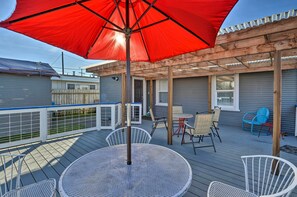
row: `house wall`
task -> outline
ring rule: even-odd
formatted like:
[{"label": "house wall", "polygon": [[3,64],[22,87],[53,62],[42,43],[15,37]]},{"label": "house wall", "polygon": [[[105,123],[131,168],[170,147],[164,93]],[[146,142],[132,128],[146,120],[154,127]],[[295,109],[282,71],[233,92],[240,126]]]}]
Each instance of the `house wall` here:
[{"label": "house wall", "polygon": [[283,77],[282,81],[283,81],[282,85],[283,89],[282,94],[282,127],[283,131],[292,133],[293,135],[295,128],[295,120],[296,115],[295,111],[296,109],[295,105],[297,104],[297,69],[293,70],[288,70],[283,72]]},{"label": "house wall", "polygon": [[[220,122],[220,124],[225,125],[241,126],[241,121],[245,112],[255,111],[261,107],[268,107],[270,111],[270,121],[272,121],[273,107],[273,72],[262,72],[258,73],[247,73],[239,75],[239,107],[240,111],[222,111]],[[173,105],[182,105],[184,112],[194,114],[197,112],[203,112],[208,110],[208,81],[207,77],[196,77],[194,78],[190,78],[174,79],[173,84]],[[283,72],[283,82],[282,86],[283,90],[282,95],[282,131],[283,131],[293,134],[295,127],[295,106],[297,103],[297,70],[287,70]],[[121,101],[121,80],[116,82],[110,77],[101,78],[101,96],[105,94],[105,101]],[[156,116],[167,116],[167,106],[154,106],[154,112]],[[156,103],[156,93],[155,80],[154,83],[154,103]]]},{"label": "house wall", "polygon": [[[241,126],[241,121],[243,116],[245,112],[255,111],[261,107],[268,107],[270,111],[270,120],[272,123],[273,117],[273,72],[261,72],[263,73],[244,74],[240,74],[239,102],[239,106],[240,112],[231,112],[223,111],[221,118],[221,123],[227,125],[232,125]],[[287,70],[283,71],[282,96],[282,114],[281,121],[282,131],[294,134],[295,124],[295,106],[297,102],[297,70]]]},{"label": "house wall", "polygon": [[[173,82],[173,105],[182,105],[183,107],[184,113],[187,113],[194,114],[197,112],[203,112],[208,110],[208,77],[198,77],[194,78],[190,78],[174,79]],[[167,107],[165,106],[155,106],[155,110],[154,111],[157,116],[167,116]],[[154,85],[154,95],[156,94],[155,87]],[[156,103],[155,100],[155,95],[154,98],[154,103]]]},{"label": "house wall", "polygon": [[[121,86],[122,80],[120,75],[116,75],[114,76],[100,77],[100,102],[120,102],[121,100]],[[112,77],[119,77],[119,80],[117,81],[113,80]]]},{"label": "house wall", "polygon": [[[273,72],[262,72],[260,73],[247,73],[239,75],[239,107],[240,111],[237,112],[233,111],[222,111],[220,118],[220,124],[225,125],[241,126],[242,118],[245,112],[255,111],[261,107],[267,107],[270,111],[270,117],[269,121],[272,121],[273,117]],[[185,113],[195,114],[195,112],[207,111],[208,99],[208,94],[207,77],[192,78],[174,79],[173,85],[174,83],[173,101],[174,105],[182,105]],[[295,106],[297,102],[297,70],[287,70],[283,71],[282,98],[282,131],[293,134],[295,129]],[[154,112],[158,116],[167,116],[167,107],[161,106],[155,106]],[[155,104],[155,97],[154,102]]]},{"label": "house wall", "polygon": [[0,74],[0,108],[12,107],[35,106],[47,105],[51,105],[51,82],[50,77],[36,76],[26,76],[20,75],[4,74]]},{"label": "house wall", "polygon": [[[58,77],[52,77],[52,101],[53,103],[58,105],[71,104],[88,104],[100,102],[100,83],[98,78],[92,78],[73,76],[62,76]],[[76,86],[75,89],[67,89],[67,84],[74,84],[85,85],[89,86],[90,85],[96,85],[96,89],[78,89]]]}]

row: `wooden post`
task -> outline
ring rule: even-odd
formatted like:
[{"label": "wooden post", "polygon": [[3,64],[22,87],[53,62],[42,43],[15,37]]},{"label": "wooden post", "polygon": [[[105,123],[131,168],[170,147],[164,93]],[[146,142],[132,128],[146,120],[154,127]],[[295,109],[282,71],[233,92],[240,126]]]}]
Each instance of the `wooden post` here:
[{"label": "wooden post", "polygon": [[274,85],[273,100],[274,98],[273,105],[273,148],[272,153],[273,151],[273,156],[279,157],[280,155],[280,140],[281,120],[281,102],[282,84],[282,80],[281,61],[281,51],[276,51],[274,57]]},{"label": "wooden post", "polygon": [[211,100],[212,102],[212,95],[211,97],[212,91],[212,83],[211,85],[212,80],[212,76],[208,76],[208,111],[210,114],[212,105]]},{"label": "wooden post", "polygon": [[153,81],[151,78],[150,83],[150,109],[153,109]]},{"label": "wooden post", "polygon": [[122,91],[121,94],[122,92],[121,96],[123,97],[121,97],[122,101],[121,112],[122,127],[125,127],[125,123],[126,117],[125,113],[126,109],[125,105],[126,101],[126,77],[125,73],[122,73],[121,77],[122,79],[122,84],[121,82],[122,88],[121,86]]},{"label": "wooden post", "polygon": [[167,118],[168,124],[168,136],[167,143],[170,145],[172,145],[172,131],[173,127],[172,123],[173,119],[172,115],[173,97],[173,78],[172,67],[170,66],[168,66],[168,120]]}]

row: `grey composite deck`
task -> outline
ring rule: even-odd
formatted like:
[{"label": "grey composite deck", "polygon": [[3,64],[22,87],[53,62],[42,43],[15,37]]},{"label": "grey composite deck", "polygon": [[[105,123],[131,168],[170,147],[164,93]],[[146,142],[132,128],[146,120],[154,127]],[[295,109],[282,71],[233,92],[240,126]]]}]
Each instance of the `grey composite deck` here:
[{"label": "grey composite deck", "polygon": [[[168,147],[182,154],[189,162],[193,171],[193,177],[192,184],[185,196],[206,196],[207,189],[210,182],[216,180],[244,189],[244,175],[242,163],[240,157],[241,155],[258,154],[271,154],[272,144],[272,140],[271,136],[262,136],[259,138],[246,131],[242,131],[241,128],[233,127],[221,126],[221,136],[224,143],[220,143],[216,137],[215,142],[217,151],[215,154],[212,148],[197,149],[197,155],[194,155],[191,144],[180,145],[181,137],[174,136],[173,145],[167,145],[167,138],[165,130],[157,129],[155,132],[151,143]],[[72,162],[83,155],[91,151],[107,146],[105,138],[110,131],[94,131],[62,138],[50,140],[45,143],[34,143],[1,150],[0,153],[7,152],[15,154],[22,153],[27,155],[23,164],[21,180],[22,185],[27,185],[34,182],[49,178],[55,178],[57,181],[65,168]],[[281,152],[281,157],[286,159],[297,165],[297,156],[292,154]],[[286,137],[281,141],[282,145],[287,144],[297,146],[297,141],[296,137]],[[139,126],[150,131],[151,122],[145,121]],[[291,196],[297,196],[296,188]],[[206,139],[204,143],[209,143]]]}]

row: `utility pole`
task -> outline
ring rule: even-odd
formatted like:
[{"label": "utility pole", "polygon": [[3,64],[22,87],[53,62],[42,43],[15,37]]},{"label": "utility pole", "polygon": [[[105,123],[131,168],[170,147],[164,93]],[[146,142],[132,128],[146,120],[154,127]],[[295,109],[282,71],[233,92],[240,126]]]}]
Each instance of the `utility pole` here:
[{"label": "utility pole", "polygon": [[64,55],[62,51],[62,75],[64,75]]}]

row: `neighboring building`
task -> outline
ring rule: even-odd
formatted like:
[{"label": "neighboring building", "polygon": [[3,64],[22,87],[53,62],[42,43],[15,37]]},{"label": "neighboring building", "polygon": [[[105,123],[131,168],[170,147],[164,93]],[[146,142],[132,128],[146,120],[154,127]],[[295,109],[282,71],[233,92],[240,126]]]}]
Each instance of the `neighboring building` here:
[{"label": "neighboring building", "polygon": [[[281,120],[282,131],[292,134],[295,132],[297,99],[297,67],[296,44],[296,33],[297,10],[290,11],[227,28],[221,30],[217,39],[221,44],[217,44],[213,50],[206,49],[207,57],[198,55],[205,53],[199,51],[195,54],[189,54],[189,57],[197,60],[193,64],[185,59],[186,65],[178,65],[175,61],[183,61],[182,57],[187,57],[187,54],[174,58],[165,63],[171,62],[178,66],[174,68],[173,91],[173,105],[182,105],[185,113],[195,114],[197,112],[202,112],[207,111],[210,101],[212,106],[218,105],[222,107],[222,112],[219,124],[226,125],[241,126],[243,116],[245,112],[255,111],[261,107],[268,107],[270,111],[270,121],[272,121],[273,111],[273,55],[277,47],[281,46],[286,49],[282,54],[282,107],[281,111],[282,115]],[[153,109],[157,116],[167,116],[167,98],[168,88],[166,68],[158,70],[158,64],[151,65],[151,70],[147,68],[145,71],[135,68],[132,63],[131,67],[133,74],[132,81],[133,101],[143,103],[143,114],[147,113],[149,106],[149,79],[153,79]],[[86,71],[96,73],[101,79],[101,101],[117,102],[121,100],[121,74],[125,67],[124,63],[115,62],[117,63],[108,63],[102,67],[102,65],[90,67]],[[217,57],[210,61],[198,61],[211,57]],[[233,57],[234,53],[239,54],[242,52],[243,55]],[[223,60],[222,55],[231,56]],[[292,44],[284,46],[288,42],[292,42]],[[297,125],[295,134],[297,136]],[[248,51],[252,51],[250,56]],[[232,41],[228,41],[229,37]]]},{"label": "neighboring building", "polygon": [[0,58],[0,108],[15,107],[32,106],[51,105],[51,82],[50,78],[53,76],[58,76],[58,74],[49,64],[45,63],[11,59]]},{"label": "neighboring building", "polygon": [[99,102],[99,96],[100,92],[99,90],[100,84],[99,86],[100,82],[99,78],[92,77],[74,76],[62,75],[58,77],[53,77],[51,78],[52,82],[52,100],[54,104],[86,104]]}]

